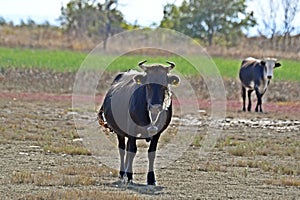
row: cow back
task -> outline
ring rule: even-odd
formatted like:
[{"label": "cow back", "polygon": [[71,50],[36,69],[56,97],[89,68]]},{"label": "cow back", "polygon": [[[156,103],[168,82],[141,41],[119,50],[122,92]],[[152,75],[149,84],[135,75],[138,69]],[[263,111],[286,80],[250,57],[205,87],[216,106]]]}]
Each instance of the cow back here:
[{"label": "cow back", "polygon": [[241,66],[239,73],[239,77],[242,83],[245,87],[253,89],[255,85],[260,85],[261,81],[262,81],[264,72],[264,67],[260,62],[260,60],[243,60]]}]

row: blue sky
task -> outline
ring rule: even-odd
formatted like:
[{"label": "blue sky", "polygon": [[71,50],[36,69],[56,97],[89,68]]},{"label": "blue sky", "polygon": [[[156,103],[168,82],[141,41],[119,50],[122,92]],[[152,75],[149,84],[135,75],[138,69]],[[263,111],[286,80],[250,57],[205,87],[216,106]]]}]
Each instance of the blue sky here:
[{"label": "blue sky", "polygon": [[[26,22],[29,18],[33,20],[37,23],[42,23],[46,21],[50,22],[50,24],[54,24],[59,25],[57,19],[60,15],[60,9],[62,5],[66,5],[70,0],[0,0],[0,16],[5,18],[6,21],[12,21],[16,24],[19,24],[22,18]],[[124,16],[126,21],[133,24],[136,22],[142,26],[149,26],[154,23],[159,24],[163,16],[163,6],[167,3],[174,3],[179,6],[183,0],[118,0],[119,4],[118,9],[122,12]],[[258,20],[259,23],[261,23],[260,19],[265,5],[268,1],[256,0],[248,0],[248,10],[254,10],[254,15]],[[298,30],[300,29],[300,15],[298,15],[294,23]],[[248,34],[253,35],[258,32],[256,27],[249,30]],[[106,0],[99,0],[100,2],[104,2]],[[278,21],[278,23],[282,23],[282,21]],[[259,24],[258,27],[262,27]],[[276,1],[281,1],[279,0],[273,0]]]}]

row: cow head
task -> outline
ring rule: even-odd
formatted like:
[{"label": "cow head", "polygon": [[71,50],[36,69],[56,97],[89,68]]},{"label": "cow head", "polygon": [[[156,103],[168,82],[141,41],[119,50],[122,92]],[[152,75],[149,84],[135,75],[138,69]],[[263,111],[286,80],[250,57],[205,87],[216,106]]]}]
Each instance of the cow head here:
[{"label": "cow head", "polygon": [[169,73],[175,66],[175,64],[171,62],[167,62],[170,66],[165,66],[157,64],[146,66],[143,64],[147,61],[139,62],[139,66],[144,72],[144,74],[139,74],[134,77],[134,81],[138,84],[142,84],[143,87],[145,87],[146,93],[147,108],[149,113],[149,117],[151,122],[151,124],[155,124],[161,112],[168,109],[171,103],[171,95],[170,86],[178,85],[180,81],[178,77],[174,75],[170,75]]},{"label": "cow head", "polygon": [[277,63],[277,59],[273,58],[265,58],[260,62],[264,67],[264,72],[265,78],[266,76],[269,80],[272,79],[273,75],[273,69],[277,67],[280,67],[281,65],[278,61]]}]

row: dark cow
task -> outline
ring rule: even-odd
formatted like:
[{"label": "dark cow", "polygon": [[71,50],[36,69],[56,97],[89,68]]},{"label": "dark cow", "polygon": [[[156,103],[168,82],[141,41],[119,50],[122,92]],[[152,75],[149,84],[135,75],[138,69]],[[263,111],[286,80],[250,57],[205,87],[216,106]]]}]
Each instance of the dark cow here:
[{"label": "dark cow", "polygon": [[[127,178],[127,182],[132,182],[133,176],[133,160],[137,151],[136,139],[145,139],[150,143],[148,151],[148,155],[149,165],[147,177],[147,184],[151,185],[155,185],[154,164],[155,154],[159,138],[161,134],[168,126],[170,122],[172,113],[172,106],[170,86],[179,84],[179,77],[169,74],[170,70],[174,68],[175,64],[171,62],[167,62],[170,66],[165,66],[158,64],[147,66],[143,64],[147,61],[139,62],[139,66],[144,72],[138,72],[134,70],[118,74],[115,78],[111,86],[104,99],[103,104],[98,113],[100,124],[104,126],[117,134],[120,159],[120,168],[119,175],[121,179]],[[125,152],[125,138],[128,138]]]},{"label": "dark cow", "polygon": [[255,91],[257,98],[257,104],[255,110],[257,113],[258,111],[262,112],[262,97],[266,91],[271,79],[272,79],[273,75],[273,69],[282,65],[276,61],[278,60],[274,58],[266,58],[262,60],[255,59],[255,58],[250,57],[243,60],[241,66],[239,73],[239,77],[241,81],[242,85],[243,111],[246,111],[245,105],[246,97],[246,89],[248,89],[248,105],[247,110],[251,112],[251,94],[254,90]]}]

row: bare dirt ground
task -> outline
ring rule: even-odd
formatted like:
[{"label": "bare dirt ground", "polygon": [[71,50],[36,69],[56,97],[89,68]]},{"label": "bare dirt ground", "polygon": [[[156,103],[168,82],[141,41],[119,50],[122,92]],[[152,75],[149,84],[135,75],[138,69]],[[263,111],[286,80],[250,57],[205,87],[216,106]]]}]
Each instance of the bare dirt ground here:
[{"label": "bare dirt ground", "polygon": [[[239,89],[238,83],[233,80],[226,80],[225,85],[228,96],[226,119],[218,123],[219,136],[215,146],[205,154],[200,154],[210,123],[209,102],[205,93],[205,86],[194,80],[194,85],[203,90],[203,96],[199,95],[200,108],[199,115],[188,118],[175,116],[170,129],[166,134],[183,125],[187,135],[192,127],[198,127],[198,133],[183,152],[175,152],[156,158],[163,160],[175,154],[183,154],[173,162],[164,168],[157,166],[156,175],[158,185],[154,187],[145,186],[146,174],[138,171],[134,176],[134,184],[125,186],[118,182],[117,171],[94,157],[83,144],[76,130],[73,118],[74,112],[80,112],[72,109],[71,95],[74,78],[74,73],[57,73],[46,71],[36,71],[8,69],[3,74],[4,78],[0,82],[0,199],[300,199],[300,106],[299,83],[279,82],[273,84],[263,106],[266,112],[262,114],[240,112]],[[161,142],[162,146],[170,140],[162,138]],[[104,94],[100,84],[99,95]]]}]

